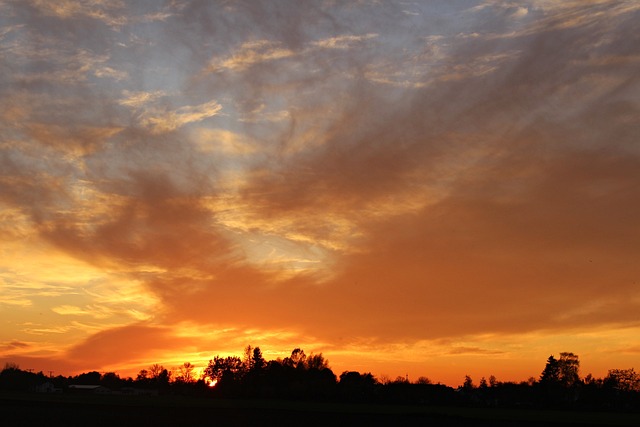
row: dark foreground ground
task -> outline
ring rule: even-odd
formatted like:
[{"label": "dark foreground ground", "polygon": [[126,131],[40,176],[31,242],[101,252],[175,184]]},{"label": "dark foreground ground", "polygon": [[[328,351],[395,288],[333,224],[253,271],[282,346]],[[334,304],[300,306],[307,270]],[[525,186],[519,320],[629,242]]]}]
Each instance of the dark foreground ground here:
[{"label": "dark foreground ground", "polygon": [[332,426],[542,426],[594,426],[640,426],[640,414],[536,410],[414,406],[296,402],[261,400],[227,400],[196,398],[185,398],[174,396],[118,396],[48,395],[1,393],[0,398],[0,426],[203,426]]}]

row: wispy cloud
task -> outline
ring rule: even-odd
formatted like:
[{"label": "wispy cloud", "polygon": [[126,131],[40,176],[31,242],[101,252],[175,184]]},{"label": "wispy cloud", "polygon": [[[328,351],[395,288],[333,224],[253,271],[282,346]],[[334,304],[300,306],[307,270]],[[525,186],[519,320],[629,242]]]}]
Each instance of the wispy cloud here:
[{"label": "wispy cloud", "polygon": [[222,110],[222,106],[216,101],[210,101],[202,104],[191,106],[183,106],[173,110],[160,107],[155,107],[144,110],[140,115],[140,124],[144,127],[149,128],[152,133],[159,134],[173,131],[187,124],[201,121],[207,118],[215,116]]},{"label": "wispy cloud", "polygon": [[30,299],[17,296],[5,295],[0,298],[0,304],[23,307],[28,307],[32,306],[32,302]]},{"label": "wispy cloud", "polygon": [[161,90],[150,92],[138,91],[134,91],[124,90],[122,93],[123,97],[118,103],[125,106],[139,109],[147,104],[152,103],[161,98],[167,95],[164,91],[159,91]]},{"label": "wispy cloud", "polygon": [[484,349],[477,347],[453,347],[449,352],[449,354],[456,355],[466,354],[483,355],[481,354],[489,355],[493,355],[505,353],[502,351],[497,351]]},{"label": "wispy cloud", "polygon": [[353,47],[361,42],[368,40],[377,38],[379,35],[375,33],[371,33],[363,35],[343,35],[315,41],[311,42],[310,46],[319,48],[332,49],[348,49]]},{"label": "wispy cloud", "polygon": [[210,71],[217,71],[227,69],[234,71],[243,71],[257,64],[269,62],[294,56],[296,54],[292,50],[282,47],[279,43],[266,40],[256,40],[243,43],[234,54],[228,57],[220,59],[215,59],[210,63]]},{"label": "wispy cloud", "polygon": [[127,22],[127,18],[119,13],[124,7],[124,2],[119,0],[115,1],[106,2],[102,0],[62,0],[54,3],[41,0],[32,0],[31,3],[42,13],[64,19],[76,17],[88,17],[100,20],[109,25],[117,26],[122,25]]},{"label": "wispy cloud", "polygon": [[274,111],[270,111],[265,104],[260,104],[259,106],[250,111],[244,116],[237,119],[241,122],[253,123],[266,122],[279,122],[291,119],[291,113],[286,110]]},{"label": "wispy cloud", "polygon": [[13,341],[2,344],[0,344],[0,352],[5,352],[18,351],[22,350],[27,349],[32,345],[26,342],[18,341]]},{"label": "wispy cloud", "polygon": [[57,43],[55,38],[47,39],[38,35],[34,36],[25,28],[19,35],[17,40],[10,41],[2,55],[9,58],[14,62],[25,66],[25,73],[12,76],[16,82],[30,83],[38,81],[72,85],[86,82],[91,76],[119,81],[126,80],[129,76],[126,71],[116,69],[109,64],[110,56],[106,54],[97,54],[89,49],[75,49],[67,45]]},{"label": "wispy cloud", "polygon": [[49,327],[44,326],[40,327],[36,325],[32,325],[21,330],[23,332],[30,335],[36,335],[43,336],[53,334],[64,334],[68,332],[72,328],[71,326]]},{"label": "wispy cloud", "polygon": [[155,11],[142,14],[141,16],[124,13],[127,9],[128,3],[122,0],[109,1],[101,0],[62,0],[54,2],[48,2],[44,0],[29,0],[30,3],[42,14],[66,20],[87,18],[98,21],[116,30],[126,25],[142,22],[150,22],[165,21],[176,14],[182,6],[177,2],[170,2],[170,4]]},{"label": "wispy cloud", "polygon": [[220,58],[215,58],[211,61],[209,69],[212,71],[219,71],[225,69],[233,71],[243,71],[255,65],[284,59],[310,55],[319,50],[345,50],[352,49],[360,45],[365,41],[377,38],[379,34],[373,33],[369,33],[362,35],[342,35],[308,42],[302,49],[294,50],[284,47],[283,43],[267,40],[255,40],[244,42],[231,56]]},{"label": "wispy cloud", "polygon": [[257,142],[240,134],[221,129],[215,129],[201,128],[194,131],[194,142],[201,151],[206,152],[216,152],[234,156],[244,156],[253,154],[260,150],[260,148]]},{"label": "wispy cloud", "polygon": [[65,315],[84,316],[89,315],[93,317],[100,318],[104,316],[96,311],[91,309],[68,305],[63,305],[61,306],[57,306],[52,308],[51,310],[56,313],[61,315]]},{"label": "wispy cloud", "polygon": [[527,16],[529,11],[528,8],[524,7],[517,7],[517,8],[511,15],[512,18],[516,18],[517,19]]}]

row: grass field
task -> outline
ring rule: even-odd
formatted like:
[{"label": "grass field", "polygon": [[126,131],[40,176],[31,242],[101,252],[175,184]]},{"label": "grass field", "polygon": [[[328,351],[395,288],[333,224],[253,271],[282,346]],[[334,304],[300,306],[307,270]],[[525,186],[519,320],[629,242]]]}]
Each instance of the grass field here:
[{"label": "grass field", "polygon": [[0,393],[0,420],[4,426],[242,426],[405,426],[558,426],[563,425],[640,426],[640,414],[560,411],[524,409],[503,409],[355,404],[280,401],[276,400],[223,400],[174,396],[70,395],[51,395]]}]

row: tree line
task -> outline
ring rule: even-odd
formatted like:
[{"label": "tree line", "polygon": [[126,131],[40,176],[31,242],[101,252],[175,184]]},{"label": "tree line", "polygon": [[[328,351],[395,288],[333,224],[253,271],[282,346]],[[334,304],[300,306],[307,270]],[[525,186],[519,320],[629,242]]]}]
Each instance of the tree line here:
[{"label": "tree line", "polygon": [[[92,371],[75,376],[47,376],[42,372],[35,373],[19,369],[18,365],[8,363],[0,373],[0,389],[25,392],[46,391],[70,392],[80,386],[101,386],[103,390],[115,393],[123,393],[135,390],[151,390],[159,394],[174,394],[228,398],[268,398],[306,400],[442,405],[465,405],[495,407],[560,407],[611,410],[629,410],[640,411],[640,374],[633,369],[611,369],[604,378],[595,378],[590,374],[584,377],[580,376],[578,356],[567,351],[558,356],[550,355],[539,377],[520,382],[500,382],[493,376],[481,378],[477,386],[471,376],[466,376],[462,386],[455,388],[440,384],[434,384],[425,376],[413,382],[399,376],[395,380],[379,379],[368,372],[346,371],[337,376],[329,366],[328,360],[321,354],[307,354],[300,348],[294,349],[288,357],[266,361],[259,347],[247,346],[242,356],[214,356],[200,375],[196,374],[196,367],[188,362],[171,371],[157,363],[139,371],[136,377],[121,378],[117,373]],[[49,383],[50,387],[44,390],[41,385]]]}]

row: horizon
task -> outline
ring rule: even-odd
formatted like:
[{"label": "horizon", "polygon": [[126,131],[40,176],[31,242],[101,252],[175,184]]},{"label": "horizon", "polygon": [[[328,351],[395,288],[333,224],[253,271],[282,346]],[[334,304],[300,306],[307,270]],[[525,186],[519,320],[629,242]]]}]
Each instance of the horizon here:
[{"label": "horizon", "polygon": [[604,377],[609,369],[639,368],[640,348],[640,67],[640,2],[617,0],[580,1],[504,0],[409,2],[185,1],[152,2],[81,0],[53,2],[0,0],[0,357],[0,365],[11,361],[25,368],[69,373],[95,371],[136,372],[156,362],[170,368],[188,361],[200,367],[216,355],[239,355],[248,344],[261,347],[267,358],[286,357],[294,347],[325,355],[335,373],[347,369],[390,378],[423,376],[454,387],[467,375],[516,382],[539,376],[549,355],[567,351],[580,355],[582,375]]},{"label": "horizon", "polygon": [[[461,388],[468,377],[472,380],[472,384],[476,387],[483,382],[487,383],[492,376],[497,384],[519,384],[523,383],[540,382],[543,373],[529,376],[525,379],[515,380],[498,378],[493,375],[484,375],[476,377],[465,375],[459,384],[446,383],[441,381],[435,381],[423,374],[412,379],[408,374],[392,376],[386,375],[375,375],[370,371],[364,370],[342,369],[337,371],[332,368],[330,361],[322,353],[318,353],[327,363],[329,369],[339,378],[342,373],[355,372],[362,374],[372,374],[376,382],[384,384],[401,380],[410,383],[415,384],[428,379],[429,384],[442,385],[454,388]],[[134,379],[144,371],[149,371],[153,369],[152,365],[143,367],[136,371],[127,371],[123,373],[115,371],[104,371],[88,370],[71,374],[59,373],[55,376],[55,371],[29,368],[25,368],[14,362],[6,362],[4,369],[10,368],[43,375],[47,378],[55,378],[61,376],[68,379],[92,372],[98,372],[102,375],[114,373],[123,380]],[[595,379],[605,379],[612,369],[608,370],[607,375],[599,376],[581,372],[580,366],[582,362],[577,355],[571,352],[560,352],[558,358],[564,354],[575,356],[577,361],[576,372],[580,380],[584,380],[588,375]],[[206,380],[205,370],[214,358],[213,356],[208,362],[201,366],[189,363],[192,369],[194,381]],[[169,374],[168,378],[170,382],[176,381],[182,364],[174,366],[156,362],[154,365],[167,370]],[[281,362],[292,355],[291,354],[271,359],[265,358],[266,362]],[[243,354],[216,355],[216,357],[237,357],[241,359],[246,358],[246,348]],[[310,357],[315,353],[306,354],[303,349],[297,348],[293,350],[302,350],[302,353]],[[249,346],[251,351],[262,348]],[[543,364],[548,365],[548,358]],[[554,353],[549,357],[556,357]]]}]

